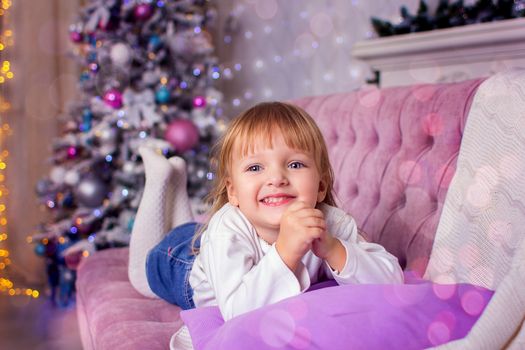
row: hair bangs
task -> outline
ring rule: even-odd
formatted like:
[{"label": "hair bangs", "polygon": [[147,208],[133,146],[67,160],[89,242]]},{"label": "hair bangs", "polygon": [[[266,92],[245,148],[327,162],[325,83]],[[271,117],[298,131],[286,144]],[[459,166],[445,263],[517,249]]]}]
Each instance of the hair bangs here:
[{"label": "hair bangs", "polygon": [[288,147],[308,153],[314,153],[315,147],[315,141],[312,137],[311,130],[298,115],[296,111],[283,104],[278,105],[267,103],[259,106],[259,108],[251,110],[251,116],[244,119],[244,125],[238,125],[238,132],[235,141],[239,145],[242,156],[253,153],[257,147],[266,147],[273,148],[273,139],[276,129],[280,130],[282,136]]}]

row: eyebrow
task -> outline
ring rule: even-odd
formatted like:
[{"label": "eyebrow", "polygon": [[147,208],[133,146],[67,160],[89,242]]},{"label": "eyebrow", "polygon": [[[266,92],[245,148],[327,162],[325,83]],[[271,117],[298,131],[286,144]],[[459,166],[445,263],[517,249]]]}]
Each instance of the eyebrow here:
[{"label": "eyebrow", "polygon": [[[307,151],[293,150],[293,152],[291,152],[291,154],[290,158],[295,158],[296,156],[300,156],[305,157],[314,161],[314,156],[308,152]],[[237,159],[240,165],[241,164],[242,164],[250,162],[260,157],[260,155],[252,154],[248,155],[241,156]]]},{"label": "eyebrow", "polygon": [[237,163],[240,167],[244,167],[252,163],[256,160],[257,156],[250,156],[242,157],[241,155],[241,157],[237,159]]}]

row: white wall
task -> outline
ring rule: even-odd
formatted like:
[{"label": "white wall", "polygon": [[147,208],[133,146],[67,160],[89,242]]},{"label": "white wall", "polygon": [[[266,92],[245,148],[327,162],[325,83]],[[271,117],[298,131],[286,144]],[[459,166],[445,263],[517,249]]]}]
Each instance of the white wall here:
[{"label": "white wall", "polygon": [[[225,74],[220,86],[225,93],[225,111],[228,116],[233,116],[255,103],[264,100],[278,100],[296,98],[302,96],[324,94],[351,90],[360,87],[370,75],[368,68],[361,63],[352,60],[350,52],[352,46],[355,42],[375,35],[370,24],[370,17],[375,16],[393,21],[400,20],[399,7],[405,4],[413,14],[417,9],[420,0],[239,0],[219,1],[219,33],[215,35],[217,51],[227,73],[229,68],[231,75]],[[236,14],[238,23],[230,44],[224,42],[225,35],[223,28],[226,16],[232,12]],[[430,6],[434,5],[432,0]]]}]

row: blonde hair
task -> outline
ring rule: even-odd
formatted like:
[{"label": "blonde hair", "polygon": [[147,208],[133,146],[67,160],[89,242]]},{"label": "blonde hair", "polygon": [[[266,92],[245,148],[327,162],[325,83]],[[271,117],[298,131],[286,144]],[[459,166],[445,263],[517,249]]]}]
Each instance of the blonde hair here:
[{"label": "blonde hair", "polygon": [[322,202],[335,207],[334,193],[332,193],[334,178],[333,171],[329,159],[326,144],[321,132],[312,117],[300,107],[285,102],[265,102],[256,105],[242,113],[232,121],[221,139],[215,146],[212,152],[212,167],[215,173],[213,186],[205,201],[211,204],[207,218],[207,222],[197,231],[192,240],[192,248],[196,241],[206,229],[210,218],[228,202],[227,183],[232,162],[234,145],[238,142],[243,156],[254,150],[257,140],[261,140],[266,145],[272,147],[272,141],[276,126],[280,129],[285,142],[289,147],[309,153],[313,156],[322,181],[325,186],[326,194]]}]

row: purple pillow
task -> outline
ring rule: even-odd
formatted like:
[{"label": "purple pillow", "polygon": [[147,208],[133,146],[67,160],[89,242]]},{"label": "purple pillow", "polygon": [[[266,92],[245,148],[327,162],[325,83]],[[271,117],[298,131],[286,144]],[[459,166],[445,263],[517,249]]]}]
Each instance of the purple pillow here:
[{"label": "purple pillow", "polygon": [[183,311],[180,315],[189,329],[195,350],[216,349],[368,349],[422,349],[462,338],[467,334],[491,298],[493,291],[467,284],[442,285],[414,280],[415,284],[391,285],[349,285],[318,289],[257,309],[224,322],[217,307],[206,307]]}]

